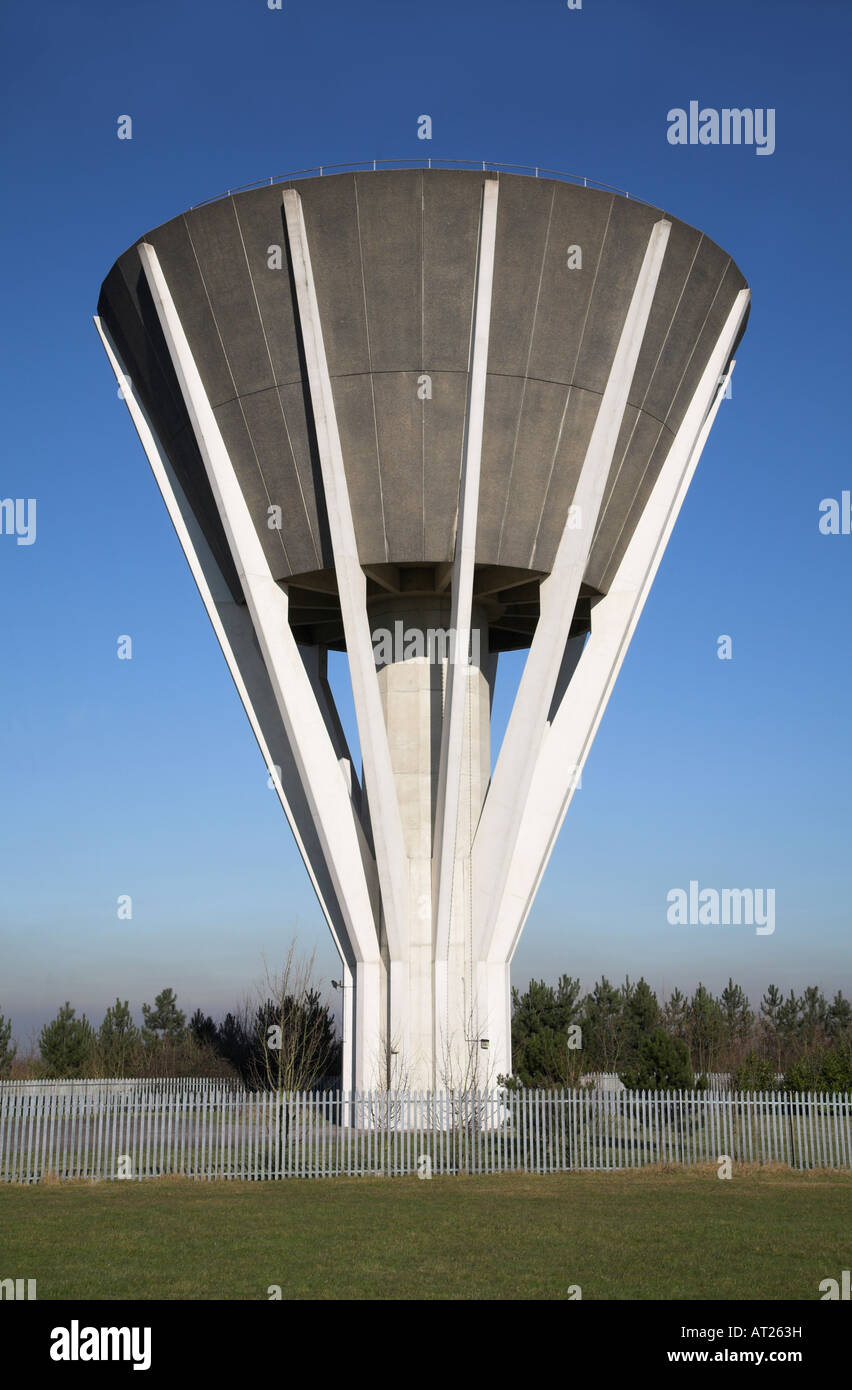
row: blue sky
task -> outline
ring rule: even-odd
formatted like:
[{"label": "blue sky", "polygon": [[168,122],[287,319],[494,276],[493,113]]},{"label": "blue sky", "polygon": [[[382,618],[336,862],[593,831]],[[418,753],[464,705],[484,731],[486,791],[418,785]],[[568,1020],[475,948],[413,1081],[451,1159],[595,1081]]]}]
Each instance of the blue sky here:
[{"label": "blue sky", "polygon": [[[101,281],[117,255],[146,230],[226,188],[324,162],[426,155],[537,164],[613,183],[699,227],[734,256],[753,288],[753,311],[734,377],[608,708],[513,966],[513,979],[644,975],[658,990],[738,980],[756,998],[769,982],[852,992],[848,874],[852,823],[849,604],[852,536],[820,534],[819,502],[852,487],[848,439],[849,359],[848,4],[723,0],[707,9],[676,0],[495,3],[292,3],[271,12],[264,2],[49,3],[7,7],[4,25],[5,428],[0,497],[37,498],[37,542],[25,547],[0,534],[3,653],[0,701],[0,1010],[12,1016],[21,1043],[67,998],[97,1019],[117,993],[138,1006],[169,984],[185,1006],[219,1012],[237,1000],[295,933],[327,982],[338,961],[214,638],[91,323]],[[693,879],[705,885],[775,888],[776,931],[669,926],[665,894]],[[775,109],[776,150],[668,144],[667,112],[695,100],[706,106]],[[116,660],[117,637],[133,636],[133,661]],[[117,920],[116,898],[132,894],[133,921]],[[501,678],[496,721],[504,719],[511,669]],[[432,143],[417,140],[417,117],[433,117]],[[718,635],[732,635],[733,660],[716,659]],[[133,141],[116,139],[116,120],[133,116]]]}]

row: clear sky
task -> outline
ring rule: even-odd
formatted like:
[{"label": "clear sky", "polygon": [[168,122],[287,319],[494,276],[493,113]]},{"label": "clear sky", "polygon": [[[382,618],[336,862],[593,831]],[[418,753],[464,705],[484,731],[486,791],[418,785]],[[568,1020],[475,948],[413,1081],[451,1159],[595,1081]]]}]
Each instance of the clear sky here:
[{"label": "clear sky", "polygon": [[[625,663],[513,965],[513,979],[644,975],[656,989],[721,987],[731,974],[756,999],[768,983],[852,992],[849,880],[852,817],[849,606],[852,535],[821,535],[819,503],[852,488],[849,442],[849,3],[721,0],[710,7],[669,0],[585,0],[578,11],[557,0],[295,3],[270,11],[265,0],[109,0],[6,6],[4,46],[4,427],[0,498],[37,498],[36,543],[0,533],[2,640],[0,701],[0,1010],[11,1015],[21,1043],[67,998],[98,1021],[116,993],[138,1007],[168,984],[185,1007],[224,1011],[296,933],[326,984],[339,967],[310,885],[92,324],[100,284],[117,255],[148,229],[226,188],[322,163],[428,155],[543,165],[612,183],[699,227],[733,256],[753,288],[752,315],[734,376]],[[666,893],[693,880],[703,887],[774,888],[776,930],[669,925]],[[755,148],[669,144],[667,113],[694,100],[707,107],[775,110],[775,153],[759,156]],[[133,896],[133,920],[117,919],[118,895]],[[117,660],[119,635],[133,636],[133,660]],[[511,671],[501,679],[496,722],[503,721]],[[119,116],[133,116],[133,140],[117,139]],[[431,143],[416,138],[420,114],[433,119]],[[733,659],[717,659],[717,638],[731,636]]]}]

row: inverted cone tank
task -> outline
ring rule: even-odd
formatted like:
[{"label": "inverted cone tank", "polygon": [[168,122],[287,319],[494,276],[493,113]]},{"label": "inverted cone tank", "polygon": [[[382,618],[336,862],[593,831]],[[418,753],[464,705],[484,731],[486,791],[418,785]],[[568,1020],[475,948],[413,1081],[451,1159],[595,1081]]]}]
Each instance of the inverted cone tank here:
[{"label": "inverted cone tank", "polygon": [[[483,175],[469,171],[405,170],[296,180],[302,202],[359,552],[363,565],[441,566],[453,558]],[[552,567],[634,286],[658,211],[640,202],[556,180],[501,174],[475,564],[538,577]],[[315,593],[317,571],[334,571],[279,184],[214,201],[173,219],[142,238],[155,248],[275,579],[303,576]],[[584,579],[589,592],[605,594],[722,326],[745,280],[729,255],[695,229],[674,219]],[[102,286],[99,310],[218,559],[239,591],[210,489],[134,246],[118,260]],[[301,641],[342,646],[333,608],[305,607],[297,585],[291,619]],[[512,622],[492,632],[495,647],[526,645],[536,614],[503,592]],[[269,527],[269,506],[281,507],[281,530]]]}]

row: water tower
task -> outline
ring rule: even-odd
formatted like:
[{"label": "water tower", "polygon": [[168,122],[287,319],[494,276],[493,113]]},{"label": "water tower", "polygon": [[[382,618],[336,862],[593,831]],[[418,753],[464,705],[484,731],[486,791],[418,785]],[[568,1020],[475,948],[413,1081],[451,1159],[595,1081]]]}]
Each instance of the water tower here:
[{"label": "water tower", "polygon": [[[722,397],[748,313],[749,291],[733,260],[699,231],[647,205],[601,187],[489,168],[374,168],[278,181],[211,201],[152,230],[118,259],[102,286],[96,324],[344,964],[344,1087],[485,1088],[511,1070],[509,965],[646,597]],[[518,691],[493,770],[488,723],[500,653],[527,649]],[[328,651],[346,652],[363,766],[355,766],[326,676]]]}]

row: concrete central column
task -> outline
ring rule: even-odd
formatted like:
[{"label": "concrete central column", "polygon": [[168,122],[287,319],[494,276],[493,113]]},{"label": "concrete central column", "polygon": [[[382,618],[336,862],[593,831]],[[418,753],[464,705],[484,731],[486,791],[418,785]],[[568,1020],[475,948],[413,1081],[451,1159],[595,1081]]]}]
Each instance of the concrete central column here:
[{"label": "concrete central column", "polygon": [[388,988],[407,989],[408,1038],[389,1037],[391,1086],[406,1089],[459,1088],[475,1083],[481,1068],[479,1057],[482,1022],[477,996],[477,972],[473,949],[470,849],[490,778],[490,724],[491,688],[487,616],[476,604],[472,616],[471,662],[467,670],[466,704],[450,936],[446,1014],[440,1036],[436,1036],[433,871],[432,862],[447,666],[452,644],[450,599],[390,597],[370,602],[370,627],[407,856],[410,949],[407,972],[389,959]]}]

